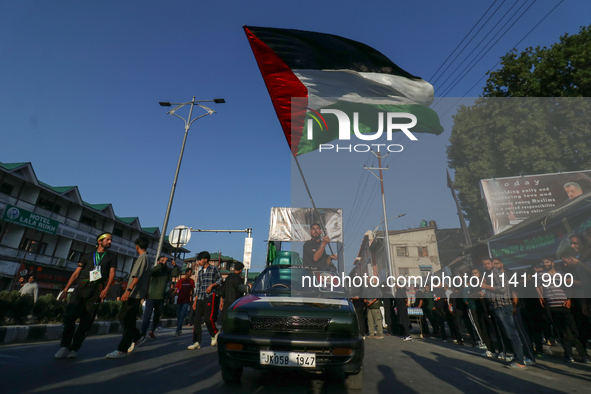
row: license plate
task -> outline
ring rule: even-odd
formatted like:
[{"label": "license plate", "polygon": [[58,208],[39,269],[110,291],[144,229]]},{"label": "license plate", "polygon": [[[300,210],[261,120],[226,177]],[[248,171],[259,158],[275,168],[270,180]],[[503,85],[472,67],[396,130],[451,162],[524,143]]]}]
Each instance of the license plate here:
[{"label": "license plate", "polygon": [[260,361],[261,365],[266,365],[288,367],[306,367],[310,368],[315,367],[316,355],[312,353],[284,352],[264,351],[260,351]]}]

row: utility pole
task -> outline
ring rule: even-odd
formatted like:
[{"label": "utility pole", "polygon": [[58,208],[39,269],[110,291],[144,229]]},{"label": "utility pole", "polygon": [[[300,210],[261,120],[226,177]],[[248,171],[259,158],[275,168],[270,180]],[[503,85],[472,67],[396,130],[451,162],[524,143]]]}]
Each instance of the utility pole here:
[{"label": "utility pole", "polygon": [[[396,272],[395,273],[395,268],[392,264],[391,252],[390,250],[389,235],[387,215],[385,197],[383,182],[382,170],[388,170],[388,168],[382,168],[381,159],[386,157],[389,155],[383,156],[379,155],[372,151],[372,152],[378,159],[379,168],[363,166],[365,167],[363,168],[368,170],[380,181],[382,202],[383,210],[384,223],[385,237],[385,243],[387,263],[387,270],[388,276],[394,276]],[[375,170],[375,169],[379,170],[379,177],[371,170]],[[391,291],[394,297],[394,289],[392,286]]]}]

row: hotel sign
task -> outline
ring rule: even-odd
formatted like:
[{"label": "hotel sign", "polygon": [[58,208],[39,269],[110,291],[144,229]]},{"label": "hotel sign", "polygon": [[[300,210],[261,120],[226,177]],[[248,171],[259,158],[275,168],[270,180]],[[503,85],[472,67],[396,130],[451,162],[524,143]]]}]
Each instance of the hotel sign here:
[{"label": "hotel sign", "polygon": [[49,218],[12,205],[6,205],[2,218],[5,222],[14,223],[26,227],[51,234],[55,234],[59,225],[58,221]]}]

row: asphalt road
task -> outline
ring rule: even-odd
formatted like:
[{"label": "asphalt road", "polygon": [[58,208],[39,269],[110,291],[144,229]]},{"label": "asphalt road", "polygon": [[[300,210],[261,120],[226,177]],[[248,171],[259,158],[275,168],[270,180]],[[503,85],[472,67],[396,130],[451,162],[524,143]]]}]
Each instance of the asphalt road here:
[{"label": "asphalt road", "polygon": [[[173,337],[173,328],[157,331],[158,338],[147,342],[127,357],[113,360],[104,358],[106,354],[115,349],[121,338],[120,334],[87,338],[76,359],[55,360],[53,356],[59,347],[58,341],[0,346],[0,393],[202,393],[279,393],[283,394],[304,393],[324,387],[327,393],[347,393],[341,375],[316,375],[290,370],[260,370],[245,369],[240,385],[223,383],[217,360],[216,348],[209,346],[209,337],[204,332],[204,347],[194,351],[186,350],[192,339],[188,329],[181,337]],[[481,356],[482,350],[432,340],[405,342],[393,336],[380,340],[366,339],[365,378],[363,390],[350,393],[520,393],[586,393],[591,385],[591,366],[578,363],[564,364],[560,358],[545,358],[523,372],[504,368],[502,362]]]}]

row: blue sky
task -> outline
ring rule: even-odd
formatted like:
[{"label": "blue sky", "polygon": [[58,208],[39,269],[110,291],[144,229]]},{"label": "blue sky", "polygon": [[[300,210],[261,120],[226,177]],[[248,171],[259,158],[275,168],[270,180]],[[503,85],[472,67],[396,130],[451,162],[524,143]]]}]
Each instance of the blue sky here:
[{"label": "blue sky", "polygon": [[[255,1],[198,2],[130,1],[56,1],[3,2],[0,6],[0,162],[32,162],[38,179],[55,186],[78,185],[84,199],[91,203],[112,203],[117,216],[138,216],[143,227],[161,227],[183,136],[183,123],[158,105],[159,101],[183,102],[198,99],[225,98],[226,104],[211,106],[219,113],[196,121],[190,130],[168,230],[179,224],[205,229],[254,229],[253,265],[264,265],[270,210],[272,206],[308,205],[307,196],[302,197],[300,176],[291,169],[293,160],[241,25],[292,28],[340,35],[375,47],[404,69],[434,84],[436,97],[477,97],[482,91],[486,73],[557,4],[558,0],[518,1],[468,1],[360,2],[346,0],[317,2]],[[436,220],[440,228],[459,227],[455,207],[445,180],[446,154],[453,110],[443,115],[456,100],[446,99],[448,106],[438,105],[445,131],[441,136],[423,135],[400,155],[388,157],[385,179],[389,218],[405,212],[406,216],[390,222],[390,229],[416,227],[422,219]],[[382,218],[379,195],[370,195],[377,181],[355,161],[346,161],[351,167],[343,167],[312,153],[301,157],[302,166],[310,175],[312,194],[318,194],[317,206],[339,205],[345,210],[346,264],[353,262],[364,232],[377,226]],[[504,13],[519,14],[534,4],[451,91],[444,82],[451,74],[448,84],[457,77],[452,71],[466,67],[454,62],[445,73],[435,73],[489,7],[501,6],[490,22],[500,30],[504,22],[497,22]],[[565,1],[518,45],[519,51],[529,46],[549,46],[565,33],[573,34],[590,21],[591,5],[587,0]],[[194,234],[188,249],[216,251],[242,259],[244,234]],[[359,184],[369,188],[362,207],[353,204]],[[486,26],[460,58],[468,54],[490,28]],[[360,165],[373,163],[359,156]]]}]

